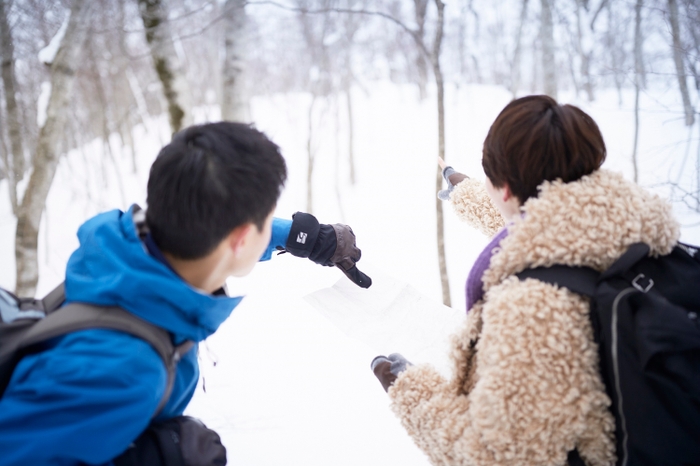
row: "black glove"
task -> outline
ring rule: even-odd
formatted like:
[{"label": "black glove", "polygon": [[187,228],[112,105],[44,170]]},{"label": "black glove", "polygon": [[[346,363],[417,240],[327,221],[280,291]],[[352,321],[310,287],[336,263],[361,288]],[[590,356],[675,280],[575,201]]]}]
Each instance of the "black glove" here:
[{"label": "black glove", "polygon": [[194,418],[186,416],[180,416],[165,421],[151,424],[134,442],[128,449],[112,462],[117,466],[223,466],[227,465],[226,450],[221,443],[219,435],[214,431],[208,428],[200,421]]},{"label": "black glove", "polygon": [[326,266],[336,266],[354,283],[363,288],[368,288],[372,283],[371,279],[357,268],[356,263],[361,257],[361,251],[356,247],[354,234],[350,226],[339,224],[320,224],[312,214],[298,212],[293,215],[293,221],[287,241],[284,248],[294,256],[308,258],[315,263]]},{"label": "black glove", "polygon": [[371,366],[373,372],[380,382],[385,391],[388,391],[389,387],[393,385],[399,374],[406,370],[412,364],[401,355],[397,353],[392,353],[388,357],[382,356],[378,356],[373,359]]}]

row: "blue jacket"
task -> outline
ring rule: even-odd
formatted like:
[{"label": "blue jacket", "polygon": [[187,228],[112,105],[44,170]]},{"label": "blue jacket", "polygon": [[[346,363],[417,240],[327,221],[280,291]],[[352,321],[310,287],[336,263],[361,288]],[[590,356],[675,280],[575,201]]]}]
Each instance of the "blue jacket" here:
[{"label": "blue jacket", "polygon": [[[148,425],[165,389],[167,373],[161,358],[148,343],[124,333],[108,330],[85,330],[54,339],[45,351],[26,356],[17,365],[9,385],[0,400],[0,466],[106,464],[121,453]],[[169,331],[177,344],[189,338],[198,342],[212,335],[243,298],[205,294],[188,285],[165,264],[147,252],[138,235],[132,217],[133,207],[126,213],[116,210],[98,215],[81,226],[78,232],[80,246],[72,255],[67,265],[65,285],[67,301],[77,301],[109,306],[118,306]],[[193,395],[199,376],[196,346],[179,363],[172,394],[158,418],[168,418],[181,415]],[[269,259],[276,246],[284,246],[291,227],[291,221],[274,219],[271,242],[261,260]]]}]

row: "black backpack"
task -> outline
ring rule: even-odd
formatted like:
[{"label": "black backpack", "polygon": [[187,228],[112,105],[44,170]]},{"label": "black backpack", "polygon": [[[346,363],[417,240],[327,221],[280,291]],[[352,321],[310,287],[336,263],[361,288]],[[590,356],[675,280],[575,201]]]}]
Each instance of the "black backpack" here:
[{"label": "black backpack", "polygon": [[43,343],[56,337],[80,330],[101,328],[122,331],[148,342],[162,358],[168,373],[166,390],[152,417],[156,416],[166,404],[172,390],[178,361],[195,344],[189,340],[175,347],[168,332],[118,307],[105,307],[82,303],[71,303],[62,307],[65,300],[64,284],[62,283],[43,299],[21,298],[6,290],[0,288],[0,397],[9,383],[15,366],[24,355],[42,350]]},{"label": "black backpack", "polygon": [[649,256],[649,247],[641,242],[633,245],[608,269],[601,274],[590,268],[557,265],[526,270],[516,275],[521,279],[533,278],[568,289],[591,298],[591,318],[595,339],[599,346],[601,370],[607,393],[612,401],[611,409],[615,418],[618,465],[700,465],[700,317],[700,251],[695,247],[678,244],[669,255],[655,258]]}]

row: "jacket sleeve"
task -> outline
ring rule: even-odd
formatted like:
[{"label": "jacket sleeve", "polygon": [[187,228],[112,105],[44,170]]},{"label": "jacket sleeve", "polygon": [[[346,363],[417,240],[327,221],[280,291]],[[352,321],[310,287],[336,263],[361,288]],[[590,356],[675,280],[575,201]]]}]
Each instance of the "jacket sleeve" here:
[{"label": "jacket sleeve", "polygon": [[491,238],[505,225],[504,220],[498,210],[493,204],[482,182],[471,178],[467,178],[455,186],[450,196],[450,200],[454,210],[458,217]]},{"label": "jacket sleeve", "polygon": [[412,367],[400,375],[389,392],[393,409],[415,442],[429,457],[434,465],[565,464],[567,452],[577,447],[588,464],[609,464],[614,461],[613,422],[607,408],[609,403],[597,371],[597,350],[592,342],[587,302],[569,292],[541,283],[520,282],[513,278],[489,291],[483,308],[483,328],[474,353],[472,384],[451,383],[441,377],[429,366]]},{"label": "jacket sleeve", "polygon": [[272,255],[278,246],[284,248],[288,237],[291,230],[292,220],[276,218],[273,218],[272,227],[272,232],[270,242],[266,250],[260,259],[260,261],[266,261],[271,259]]},{"label": "jacket sleeve", "polygon": [[53,348],[24,357],[15,368],[10,384],[0,400],[0,448],[3,466],[38,465],[59,464],[63,466],[83,464],[106,464],[123,452],[146,427],[165,389],[167,374],[161,359],[148,343],[126,334],[109,330],[90,329],[61,337]]}]

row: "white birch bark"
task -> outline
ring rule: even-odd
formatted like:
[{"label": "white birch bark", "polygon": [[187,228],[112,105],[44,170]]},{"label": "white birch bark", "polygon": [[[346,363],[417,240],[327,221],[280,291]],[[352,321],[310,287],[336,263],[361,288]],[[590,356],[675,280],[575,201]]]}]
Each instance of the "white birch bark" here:
[{"label": "white birch bark", "polygon": [[[431,57],[437,88],[438,124],[438,154],[444,161],[445,157],[445,119],[444,96],[444,82],[443,75],[440,63],[441,47],[443,39],[444,25],[444,14],[445,4],[440,0],[435,0],[435,4],[437,8],[436,28]],[[447,267],[446,262],[443,205],[443,201],[436,197],[437,246],[438,252],[438,258],[442,292],[443,304],[447,306],[451,306],[451,297]],[[436,173],[436,193],[442,188],[442,172],[439,166]]]},{"label": "white birch bark", "polygon": [[676,72],[683,103],[685,116],[685,122],[686,126],[692,126],[694,123],[694,110],[690,100],[686,77],[682,47],[680,36],[680,27],[678,15],[678,5],[676,0],[668,0],[669,18],[671,27],[673,46],[673,57],[676,69]]},{"label": "white birch bark", "polygon": [[192,123],[191,104],[191,98],[185,72],[184,65],[180,59],[175,48],[167,10],[162,0],[138,0],[141,17],[145,28],[146,39],[150,49],[155,69],[163,88],[164,95],[167,102],[170,123],[173,134]]},{"label": "white birch bark", "polygon": [[594,85],[590,70],[591,64],[594,60],[595,30],[596,21],[600,13],[606,5],[607,0],[600,0],[595,6],[591,0],[576,0],[577,38],[577,44],[579,59],[579,71],[583,85],[589,101],[594,101]]},{"label": "white birch bark", "polygon": [[18,203],[16,185],[23,177],[25,168],[24,152],[19,111],[15,95],[16,91],[16,81],[13,39],[11,35],[7,13],[8,6],[4,1],[0,1],[0,55],[2,56],[1,71],[4,89],[6,115],[8,135],[10,142],[10,154],[6,157],[7,161],[6,167],[11,201],[13,212],[17,215]]},{"label": "white birch bark", "polygon": [[87,34],[93,1],[85,0],[73,0],[67,29],[61,45],[51,66],[51,86],[52,90],[48,105],[46,122],[40,130],[32,170],[22,202],[18,210],[18,218],[15,241],[16,269],[16,293],[21,296],[33,296],[38,282],[38,268],[37,253],[39,226],[49,190],[55,174],[61,152],[61,143],[66,122],[69,116],[68,108],[72,92],[76,70]]},{"label": "white birch bark", "polygon": [[314,109],[317,98],[316,94],[312,92],[312,99],[309,106],[308,115],[308,128],[306,150],[307,148],[307,186],[306,213],[313,214],[313,178],[315,159],[315,150],[313,146],[313,117]]},{"label": "white birch bark", "polygon": [[544,87],[544,93],[555,99],[557,98],[557,79],[555,57],[555,47],[553,33],[553,27],[552,10],[553,0],[541,0],[540,38],[542,53],[542,63]]},{"label": "white birch bark", "polygon": [[634,109],[635,123],[634,141],[633,146],[632,160],[634,177],[634,181],[638,183],[638,165],[637,154],[639,134],[639,97],[643,82],[644,71],[643,64],[643,36],[641,30],[642,19],[641,14],[643,4],[643,0],[637,0],[635,7],[635,23],[634,46],[635,70],[635,105]]},{"label": "white birch bark", "polygon": [[245,8],[246,0],[226,0],[224,7],[224,59],[222,69],[222,78],[221,109],[222,119],[231,121],[250,122],[250,108],[248,87],[246,81],[245,69],[247,42],[247,24]]},{"label": "white birch bark", "polygon": [[[418,73],[418,83],[420,100],[424,100],[427,96],[427,89],[428,71],[425,58],[422,52],[418,49],[415,61]],[[421,41],[423,40],[425,31],[425,24],[428,2],[428,0],[414,0],[414,8],[416,25],[417,27],[415,33]]]},{"label": "white birch bark", "polygon": [[513,99],[515,99],[520,85],[520,67],[522,51],[521,41],[522,43],[522,35],[527,16],[528,0],[522,0],[521,7],[520,19],[516,35],[516,42],[511,69],[510,90]]}]

